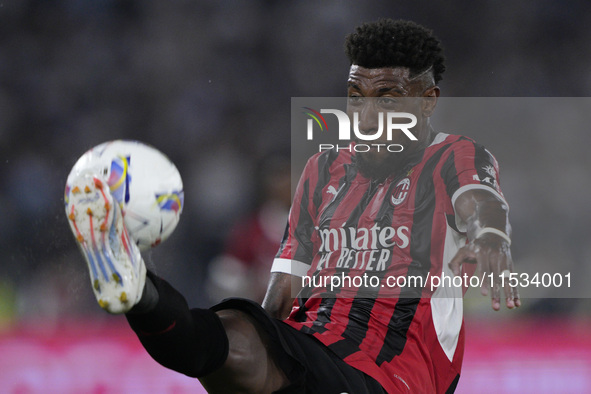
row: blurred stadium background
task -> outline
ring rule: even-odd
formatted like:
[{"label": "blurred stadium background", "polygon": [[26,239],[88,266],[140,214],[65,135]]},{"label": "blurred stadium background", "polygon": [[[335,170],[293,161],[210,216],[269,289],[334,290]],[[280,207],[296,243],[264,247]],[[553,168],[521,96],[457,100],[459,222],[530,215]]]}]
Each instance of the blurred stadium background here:
[{"label": "blurred stadium background", "polygon": [[[268,168],[284,168],[290,152],[290,98],[301,96],[341,96],[348,67],[343,51],[343,38],[360,22],[386,17],[411,19],[433,28],[445,46],[448,69],[441,85],[443,95],[455,97],[574,97],[584,100],[591,88],[591,6],[587,1],[483,2],[271,1],[8,0],[0,2],[0,393],[185,393],[198,391],[198,382],[168,371],[149,360],[121,317],[109,317],[98,308],[90,291],[84,264],[76,249],[63,212],[63,187],[70,168],[83,152],[102,141],[122,138],[142,140],[159,148],[176,163],[185,181],[186,203],[181,224],[171,239],[145,256],[154,269],[183,292],[191,306],[207,306],[234,290],[259,298],[254,279],[249,287],[236,277],[258,277],[266,268],[252,256],[232,249],[226,241],[261,213],[270,228],[283,221],[285,196],[263,186],[280,182],[281,174]],[[570,267],[587,286],[591,280],[589,146],[588,124],[539,134],[534,129],[505,130],[498,135],[474,136],[494,152],[502,166],[502,187],[512,207],[515,261],[539,265],[539,272],[556,272],[557,267]],[[519,311],[493,313],[487,299],[472,297],[466,301],[467,351],[458,392],[523,393],[591,392],[591,306],[588,298],[527,299]]]}]

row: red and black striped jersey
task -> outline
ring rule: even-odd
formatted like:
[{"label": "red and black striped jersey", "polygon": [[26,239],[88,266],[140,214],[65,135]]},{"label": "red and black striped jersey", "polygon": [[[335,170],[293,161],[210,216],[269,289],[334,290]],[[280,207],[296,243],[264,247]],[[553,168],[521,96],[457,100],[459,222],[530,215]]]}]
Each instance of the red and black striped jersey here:
[{"label": "red and black striped jersey", "polygon": [[[349,364],[375,378],[390,392],[410,389],[414,392],[444,392],[459,375],[463,354],[462,288],[437,288],[433,291],[426,285],[429,277],[452,274],[447,265],[458,249],[466,244],[465,224],[460,222],[453,209],[455,200],[463,191],[476,188],[488,190],[504,201],[499,184],[499,171],[497,161],[487,150],[469,138],[439,133],[427,148],[411,157],[403,171],[380,182],[366,178],[358,172],[355,153],[345,149],[325,151],[310,158],[299,181],[290,213],[288,227],[271,271],[306,277],[308,281],[296,300],[286,323],[299,330],[315,337]],[[410,279],[411,277],[424,279],[414,283],[398,281],[402,286],[392,286],[392,278]],[[349,280],[333,287],[335,277]]]}]

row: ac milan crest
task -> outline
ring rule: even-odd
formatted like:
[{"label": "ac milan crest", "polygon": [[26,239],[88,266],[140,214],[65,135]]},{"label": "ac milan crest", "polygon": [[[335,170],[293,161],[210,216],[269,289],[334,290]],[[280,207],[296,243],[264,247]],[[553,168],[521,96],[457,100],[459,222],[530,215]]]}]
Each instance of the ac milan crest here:
[{"label": "ac milan crest", "polygon": [[395,206],[400,204],[404,201],[407,196],[408,192],[410,188],[410,178],[404,178],[396,184],[391,196],[390,200],[391,204]]}]

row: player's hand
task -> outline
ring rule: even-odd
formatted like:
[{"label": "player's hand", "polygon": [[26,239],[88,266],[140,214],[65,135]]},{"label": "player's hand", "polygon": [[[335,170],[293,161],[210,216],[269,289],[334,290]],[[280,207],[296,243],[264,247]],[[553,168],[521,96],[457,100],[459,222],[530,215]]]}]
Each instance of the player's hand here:
[{"label": "player's hand", "polygon": [[[512,309],[521,305],[518,287],[509,285],[508,274],[513,272],[513,262],[511,256],[509,244],[505,239],[494,234],[485,234],[479,238],[474,240],[459,250],[450,262],[449,266],[453,273],[457,276],[461,275],[461,266],[465,263],[476,264],[476,275],[484,279],[481,284],[481,294],[485,296],[491,293],[492,308],[495,310],[500,310],[501,275],[505,275],[503,288],[505,297],[506,308]],[[491,278],[490,274],[492,274],[492,287],[490,290]]]}]

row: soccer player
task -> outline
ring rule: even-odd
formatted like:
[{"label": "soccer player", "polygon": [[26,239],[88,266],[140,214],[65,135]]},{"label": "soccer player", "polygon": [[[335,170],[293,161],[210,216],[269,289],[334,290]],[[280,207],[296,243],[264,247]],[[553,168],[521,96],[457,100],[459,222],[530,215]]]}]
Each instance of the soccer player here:
[{"label": "soccer player", "polygon": [[[105,277],[93,285],[99,304],[110,313],[124,313],[147,352],[163,366],[199,379],[211,393],[406,393],[453,393],[459,379],[464,347],[461,289],[429,289],[428,284],[403,287],[382,297],[381,289],[365,288],[362,297],[356,297],[355,289],[343,287],[329,294],[326,286],[307,286],[294,301],[291,291],[300,276],[327,277],[343,274],[353,277],[368,274],[381,280],[393,277],[439,277],[477,270],[495,274],[491,289],[492,309],[500,309],[501,291],[498,277],[512,271],[508,206],[500,189],[497,162],[486,149],[465,137],[437,133],[428,122],[440,93],[438,85],[445,68],[440,43],[429,30],[412,22],[385,20],[362,25],[346,38],[346,51],[351,63],[347,84],[350,109],[359,106],[358,131],[371,136],[378,126],[374,106],[404,106],[418,118],[412,132],[418,141],[412,141],[401,133],[391,141],[405,148],[397,153],[373,148],[366,152],[331,150],[313,156],[308,162],[297,187],[286,232],[273,267],[263,307],[243,299],[229,299],[209,309],[189,309],[184,298],[164,280],[146,270],[135,245],[129,243],[119,208],[98,174],[81,173],[71,186],[87,192],[70,196],[67,207],[73,229],[91,270],[97,259],[108,261],[125,273],[114,282]],[[507,308],[521,305],[516,288],[503,288]],[[111,228],[109,243],[99,240],[101,228]]]}]

